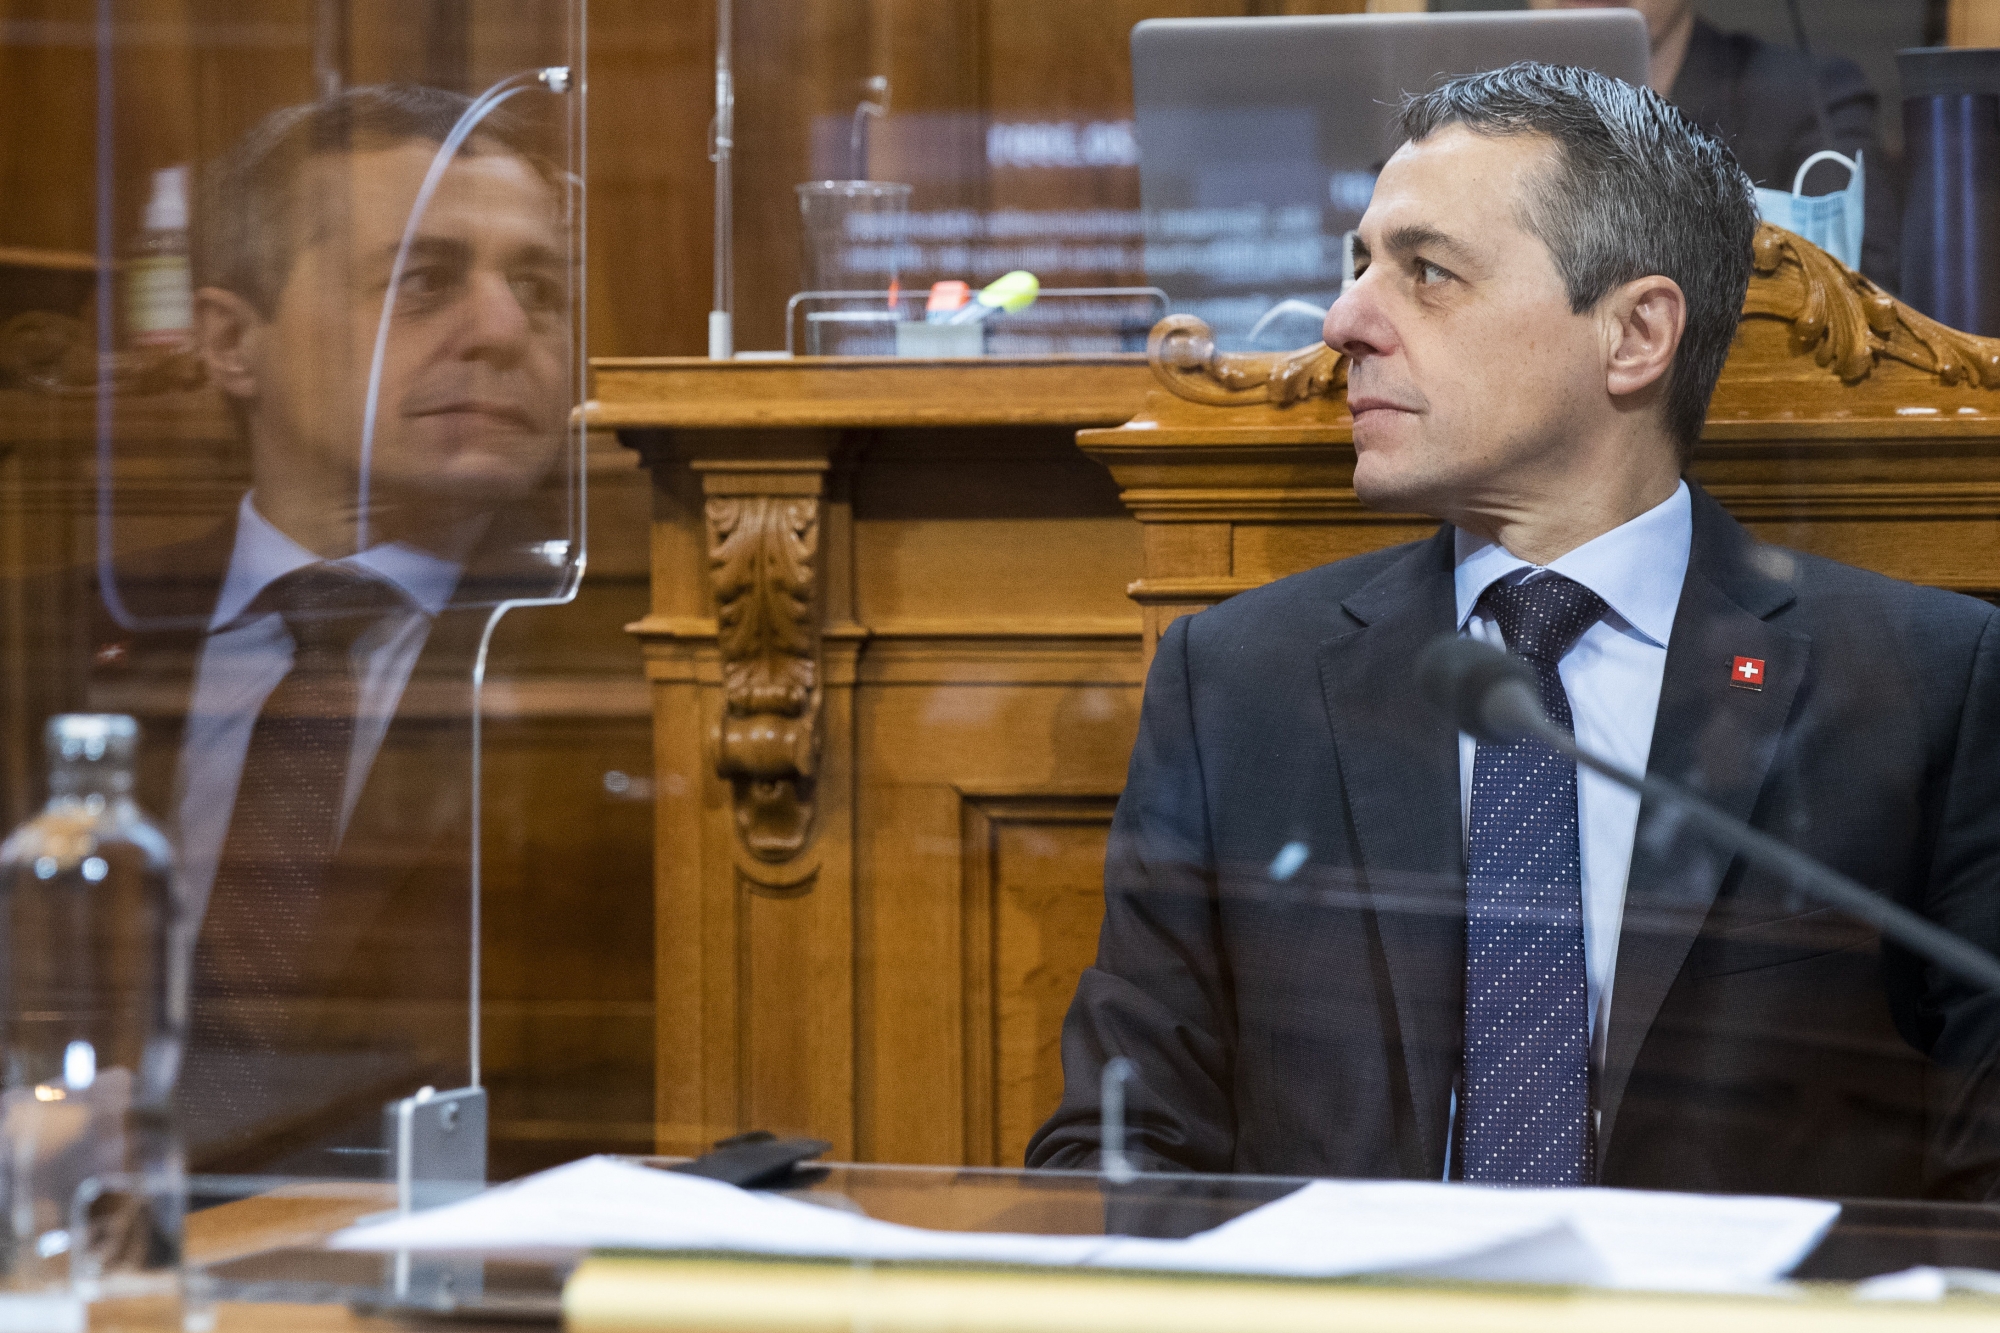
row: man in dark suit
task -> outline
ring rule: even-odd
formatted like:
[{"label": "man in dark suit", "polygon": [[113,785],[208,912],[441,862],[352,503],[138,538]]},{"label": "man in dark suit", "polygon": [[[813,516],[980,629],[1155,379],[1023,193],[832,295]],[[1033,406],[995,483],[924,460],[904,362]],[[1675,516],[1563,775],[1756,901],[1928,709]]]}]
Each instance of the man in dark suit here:
[{"label": "man in dark suit", "polygon": [[1547,711],[1587,746],[1676,782],[1989,949],[2000,948],[2000,641],[1992,607],[1759,544],[1682,474],[1742,309],[1755,219],[1747,182],[1726,150],[1653,94],[1588,72],[1525,65],[1460,79],[1413,101],[1360,232],[1370,263],[1326,319],[1326,341],[1349,356],[1358,495],[1369,505],[1444,519],[1436,537],[1308,571],[1176,622],[1162,635],[1107,856],[1103,932],[1064,1026],[1065,1100],[1028,1149],[1031,1166],[1090,1166],[1100,1154],[1100,1079],[1113,1056],[1131,1059],[1126,1144],[1141,1168],[1870,1196],[1986,1196],[2000,1186],[2000,1128],[1992,1114],[2000,1000],[1968,988],[1597,780],[1538,744],[1477,745],[1421,701],[1412,677],[1424,646],[1452,631],[1503,643],[1534,665]]},{"label": "man in dark suit", "polygon": [[564,184],[513,121],[485,120],[440,174],[418,213],[420,187],[470,99],[430,88],[362,87],[266,118],[220,166],[198,223],[197,348],[244,430],[254,484],[224,524],[195,542],[120,558],[101,582],[94,706],[142,709],[152,751],[173,755],[172,775],[156,774],[149,804],[167,813],[179,853],[176,889],[193,936],[193,1002],[181,1093],[193,1160],[209,1169],[378,1170],[380,1106],[429,1082],[466,1077],[472,932],[470,803],[474,664],[488,623],[501,602],[552,593],[558,580],[536,494],[559,452],[572,395]]}]

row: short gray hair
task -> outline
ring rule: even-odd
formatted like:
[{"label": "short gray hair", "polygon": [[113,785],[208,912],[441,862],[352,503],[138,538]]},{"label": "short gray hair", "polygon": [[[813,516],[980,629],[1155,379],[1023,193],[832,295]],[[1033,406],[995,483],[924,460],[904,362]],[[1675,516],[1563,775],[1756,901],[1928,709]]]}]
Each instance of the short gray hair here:
[{"label": "short gray hair", "polygon": [[1573,311],[1586,312],[1617,286],[1644,276],[1660,274],[1678,283],[1687,301],[1687,324],[1667,381],[1665,418],[1685,460],[1701,434],[1709,402],[1739,323],[1749,277],[1757,218],[1752,184],[1728,148],[1650,90],[1581,68],[1522,61],[1498,70],[1450,79],[1432,91],[1406,98],[1397,123],[1406,140],[1418,141],[1451,124],[1489,135],[1541,134],[1555,141],[1558,162],[1531,194],[1521,223],[1551,251]]}]

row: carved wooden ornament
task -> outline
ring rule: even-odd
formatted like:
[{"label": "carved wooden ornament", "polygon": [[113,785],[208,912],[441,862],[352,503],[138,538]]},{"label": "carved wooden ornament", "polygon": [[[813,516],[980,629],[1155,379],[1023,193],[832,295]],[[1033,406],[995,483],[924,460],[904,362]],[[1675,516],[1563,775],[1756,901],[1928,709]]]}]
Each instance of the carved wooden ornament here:
[{"label": "carved wooden ornament", "polygon": [[732,786],[735,822],[745,848],[759,861],[776,864],[792,859],[806,847],[812,830],[822,694],[818,661],[819,638],[814,604],[819,502],[813,497],[756,495],[710,497],[705,504],[711,579],[716,599],[724,705],[717,743],[717,773]]},{"label": "carved wooden ornament", "polygon": [[91,329],[75,317],[30,309],[0,324],[0,387],[21,387],[54,396],[75,398],[95,396],[104,382],[118,395],[161,394],[200,388],[206,381],[206,363],[186,348],[140,348],[101,354]]},{"label": "carved wooden ornament", "polygon": [[1791,323],[1793,351],[1812,354],[1816,363],[1851,384],[1867,378],[1881,359],[1895,360],[1936,376],[1941,384],[2000,388],[2000,341],[1949,328],[1899,301],[1825,251],[1789,231],[1764,222],[1753,241],[1753,272],[1744,307],[1744,316],[1775,316]]},{"label": "carved wooden ornament", "polygon": [[1223,353],[1215,347],[1211,327],[1192,315],[1170,315],[1155,325],[1148,339],[1148,364],[1161,383],[1179,397],[1214,406],[1237,406],[1263,402],[1281,406],[1316,398],[1336,398],[1345,393],[1347,358],[1324,344],[1314,344],[1284,353]]}]

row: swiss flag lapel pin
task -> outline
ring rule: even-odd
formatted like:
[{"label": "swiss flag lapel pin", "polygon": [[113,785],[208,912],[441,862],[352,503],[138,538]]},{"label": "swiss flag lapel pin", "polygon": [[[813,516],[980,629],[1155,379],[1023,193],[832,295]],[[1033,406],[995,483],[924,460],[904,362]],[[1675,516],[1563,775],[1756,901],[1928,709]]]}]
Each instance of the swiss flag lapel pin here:
[{"label": "swiss flag lapel pin", "polygon": [[1758,691],[1763,691],[1766,672],[1765,661],[1761,659],[1741,656],[1734,657],[1729,682],[1733,687]]}]

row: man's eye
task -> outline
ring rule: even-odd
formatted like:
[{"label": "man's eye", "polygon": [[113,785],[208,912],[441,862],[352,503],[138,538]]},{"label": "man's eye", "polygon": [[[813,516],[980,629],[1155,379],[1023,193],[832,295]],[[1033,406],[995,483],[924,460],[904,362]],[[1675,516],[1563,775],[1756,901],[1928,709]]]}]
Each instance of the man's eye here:
[{"label": "man's eye", "polygon": [[1431,261],[1418,259],[1416,263],[1417,279],[1420,285],[1431,285],[1445,281],[1451,274]]},{"label": "man's eye", "polygon": [[524,310],[537,313],[556,311],[563,306],[564,293],[560,284],[552,278],[538,274],[517,274],[509,279],[510,288]]},{"label": "man's eye", "polygon": [[398,288],[400,296],[414,300],[434,300],[452,290],[456,281],[456,274],[444,265],[422,265],[404,270]]}]

